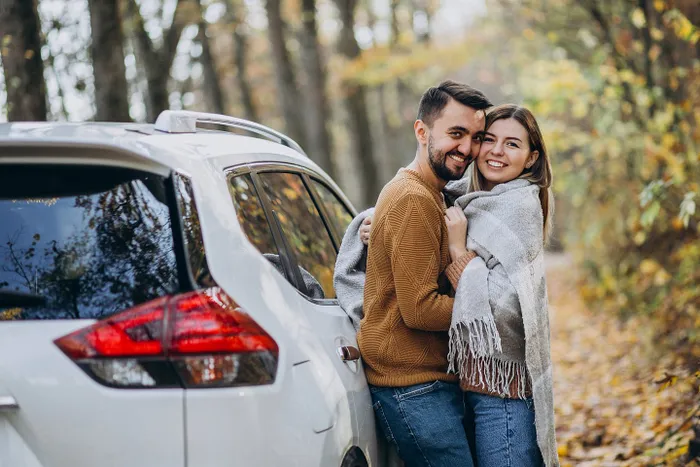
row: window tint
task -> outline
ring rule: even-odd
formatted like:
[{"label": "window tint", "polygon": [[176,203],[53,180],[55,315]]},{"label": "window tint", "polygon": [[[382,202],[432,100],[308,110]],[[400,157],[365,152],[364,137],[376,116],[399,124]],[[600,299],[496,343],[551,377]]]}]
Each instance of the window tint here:
[{"label": "window tint", "polygon": [[308,289],[312,291],[316,287],[320,286],[323,292],[323,298],[336,298],[332,283],[336,254],[331,238],[315,205],[300,176],[295,174],[287,173],[260,173],[260,179],[263,183],[263,189],[269,198],[283,232],[300,268]]},{"label": "window tint", "polygon": [[0,320],[100,318],[178,290],[176,262],[168,207],[165,200],[165,180],[161,177],[125,169],[79,166],[34,166],[3,166],[0,172],[0,292],[20,292],[39,295],[45,299],[44,305],[18,307],[0,306]]},{"label": "window tint", "polygon": [[327,186],[312,178],[312,182],[324,206],[326,212],[337,233],[342,237],[353,218],[352,214],[334,193]]},{"label": "window tint", "polygon": [[242,175],[231,179],[229,185],[229,190],[233,200],[238,220],[242,227],[247,237],[266,259],[270,261],[279,272],[288,280],[293,283],[285,270],[284,263],[280,257],[278,248],[275,242],[270,225],[250,175]]},{"label": "window tint", "polygon": [[280,255],[277,247],[262,204],[258,196],[250,175],[242,175],[230,179],[229,189],[234,205],[237,217],[246,235],[251,242],[261,253],[265,254]]},{"label": "window tint", "polygon": [[197,208],[194,197],[191,180],[180,174],[175,174],[174,179],[182,228],[183,229],[186,251],[191,273],[195,282],[199,287],[206,288],[216,286],[216,284],[212,277],[208,266]]}]

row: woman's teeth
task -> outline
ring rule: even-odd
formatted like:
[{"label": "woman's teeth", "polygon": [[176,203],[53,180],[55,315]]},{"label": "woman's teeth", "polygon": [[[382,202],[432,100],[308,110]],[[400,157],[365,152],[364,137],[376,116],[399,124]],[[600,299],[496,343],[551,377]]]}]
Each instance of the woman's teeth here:
[{"label": "woman's teeth", "polygon": [[505,164],[496,161],[488,160],[487,163],[489,166],[497,168],[501,168],[505,166]]}]

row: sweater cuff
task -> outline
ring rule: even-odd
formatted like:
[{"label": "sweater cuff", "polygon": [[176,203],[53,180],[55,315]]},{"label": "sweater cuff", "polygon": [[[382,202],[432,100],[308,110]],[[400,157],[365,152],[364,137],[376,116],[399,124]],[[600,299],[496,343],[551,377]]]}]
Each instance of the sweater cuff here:
[{"label": "sweater cuff", "polygon": [[448,265],[445,271],[448,279],[456,292],[458,284],[462,273],[470,261],[478,255],[474,251],[468,250],[467,252]]}]

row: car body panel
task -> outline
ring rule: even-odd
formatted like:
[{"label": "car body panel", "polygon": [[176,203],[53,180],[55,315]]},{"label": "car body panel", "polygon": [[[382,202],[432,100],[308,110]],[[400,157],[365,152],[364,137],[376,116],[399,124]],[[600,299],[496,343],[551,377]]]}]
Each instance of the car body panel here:
[{"label": "car body panel", "polygon": [[92,324],[92,320],[2,322],[0,327],[0,381],[3,389],[15,398],[19,407],[15,410],[0,412],[0,447],[5,443],[7,450],[0,450],[0,466],[19,467],[39,465],[46,467],[61,466],[185,465],[183,390],[173,389],[156,391],[142,390],[120,390],[101,386],[90,378],[52,343],[54,339]]}]

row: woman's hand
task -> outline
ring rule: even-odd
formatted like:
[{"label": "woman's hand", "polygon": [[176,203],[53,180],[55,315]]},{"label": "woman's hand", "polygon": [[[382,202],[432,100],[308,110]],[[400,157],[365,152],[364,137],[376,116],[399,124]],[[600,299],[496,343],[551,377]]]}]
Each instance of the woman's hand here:
[{"label": "woman's hand", "polygon": [[448,233],[448,241],[451,260],[454,261],[467,252],[466,245],[466,239],[468,223],[465,214],[459,207],[454,206],[446,209],[445,217]]},{"label": "woman's hand", "polygon": [[359,234],[360,238],[364,245],[368,245],[370,236],[372,217],[368,215],[363,221],[359,229]]}]

